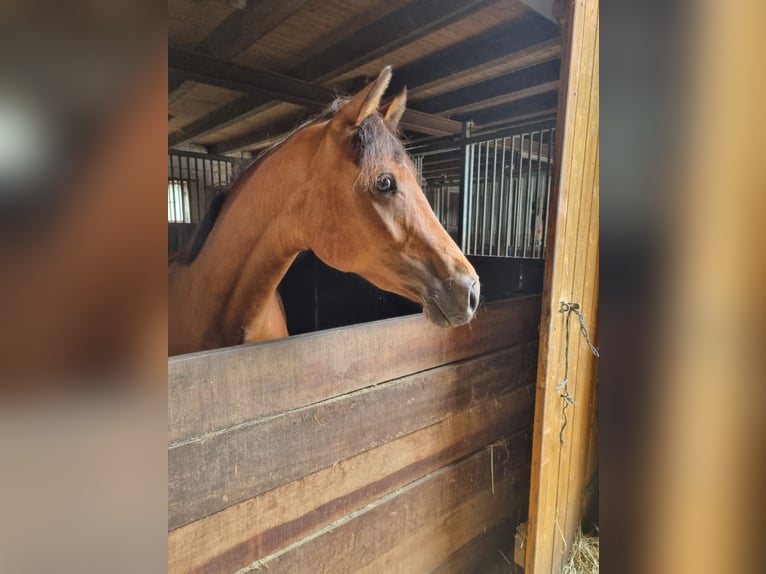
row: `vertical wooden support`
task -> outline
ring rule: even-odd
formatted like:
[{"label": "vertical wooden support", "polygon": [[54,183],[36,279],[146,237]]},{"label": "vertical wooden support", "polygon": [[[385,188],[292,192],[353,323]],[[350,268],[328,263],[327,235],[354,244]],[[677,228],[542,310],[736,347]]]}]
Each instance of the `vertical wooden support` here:
[{"label": "vertical wooden support", "polygon": [[[528,543],[525,570],[529,574],[548,574],[561,571],[582,516],[583,492],[590,479],[589,449],[596,391],[595,361],[580,331],[577,317],[558,312],[561,300],[578,304],[595,342],[597,320],[599,207],[598,200],[599,115],[598,111],[599,29],[598,0],[570,0],[567,20],[562,27],[564,50],[558,124],[556,197],[551,200],[555,224],[549,231],[546,258],[545,287],[542,312],[531,482]],[[575,402],[568,410],[562,445],[563,401],[556,387],[565,377],[565,331],[567,319],[570,323],[568,390]]]}]

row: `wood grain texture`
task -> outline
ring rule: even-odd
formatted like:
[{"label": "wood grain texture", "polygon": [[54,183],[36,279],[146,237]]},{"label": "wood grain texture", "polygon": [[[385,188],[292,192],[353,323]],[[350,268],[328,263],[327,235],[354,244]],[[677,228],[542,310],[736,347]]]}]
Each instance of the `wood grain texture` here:
[{"label": "wood grain texture", "polygon": [[[495,494],[491,493],[490,452],[485,449],[468,458],[430,474],[365,508],[316,536],[308,538],[262,561],[260,565],[272,572],[326,574],[345,572],[427,572],[456,550],[461,542],[479,534],[484,527],[500,522],[508,510],[523,504],[528,484],[528,458],[511,456],[495,461]],[[430,542],[427,546],[411,548],[407,543],[414,538]]]},{"label": "wood grain texture", "polygon": [[428,574],[523,574],[523,569],[513,564],[514,538],[515,532],[520,520],[523,520],[523,513],[519,512],[509,518],[479,535],[448,557],[444,563]]},{"label": "wood grain texture", "polygon": [[[292,77],[321,84],[342,78],[342,75],[446,26],[499,1],[496,0],[421,0],[392,12],[354,32],[349,36],[320,50],[304,50],[301,54],[301,61],[283,72]],[[272,105],[269,99],[259,96],[245,96],[231,104],[198,120],[169,136],[169,147],[189,141],[237,122],[252,114],[260,112]],[[232,148],[219,142],[219,150]]]},{"label": "wood grain texture", "polygon": [[[528,65],[556,58],[560,47],[558,28],[538,15],[531,13],[509,25],[504,24],[475,37],[469,38],[464,41],[422,58],[406,66],[399,68],[393,78],[391,89],[393,93],[405,85],[414,102],[425,90],[449,77],[449,89],[455,89],[458,76],[479,73],[483,70],[511,61],[524,62]],[[516,65],[506,70],[520,69],[523,65]]]},{"label": "wood grain texture", "polygon": [[169,528],[176,528],[350,457],[450,417],[455,414],[523,386],[534,379],[535,343],[530,343],[458,363],[435,368],[326,401],[170,448],[168,454],[169,476]]},{"label": "wood grain texture", "polygon": [[537,338],[540,307],[540,296],[531,296],[490,304],[482,308],[471,325],[453,329],[439,329],[419,315],[366,324],[260,344],[170,358],[168,366],[168,406],[169,444],[173,444],[216,431],[310,404],[408,374]]},{"label": "wood grain texture", "polygon": [[533,449],[529,531],[526,571],[535,574],[560,570],[581,517],[583,492],[587,477],[590,429],[595,388],[595,361],[579,331],[576,317],[570,317],[571,325],[569,356],[568,389],[577,404],[568,409],[568,423],[564,433],[565,445],[560,444],[559,435],[562,425],[562,400],[554,388],[564,377],[565,329],[567,316],[558,312],[559,300],[579,303],[587,324],[595,341],[598,309],[598,125],[598,0],[576,0],[571,3],[570,20],[565,48],[559,134],[563,137],[558,164],[555,236],[549,243],[546,272],[547,290],[543,305],[535,421],[535,445]]},{"label": "wood grain texture", "polygon": [[497,452],[526,453],[527,460],[531,449],[532,385],[462,412],[448,419],[345,460],[264,494],[170,532],[169,537],[169,572],[228,572],[237,570],[309,535],[346,515],[443,466],[449,464],[505,437],[510,437]]}]

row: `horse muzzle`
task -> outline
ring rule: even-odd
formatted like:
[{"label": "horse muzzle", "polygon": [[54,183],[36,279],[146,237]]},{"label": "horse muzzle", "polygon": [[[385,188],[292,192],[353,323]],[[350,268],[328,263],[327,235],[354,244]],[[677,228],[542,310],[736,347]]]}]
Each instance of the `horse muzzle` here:
[{"label": "horse muzzle", "polygon": [[473,319],[479,305],[480,297],[480,285],[477,277],[469,275],[458,278],[452,278],[441,282],[430,290],[424,301],[424,311],[427,318],[432,322],[443,327],[454,327],[467,324]]}]

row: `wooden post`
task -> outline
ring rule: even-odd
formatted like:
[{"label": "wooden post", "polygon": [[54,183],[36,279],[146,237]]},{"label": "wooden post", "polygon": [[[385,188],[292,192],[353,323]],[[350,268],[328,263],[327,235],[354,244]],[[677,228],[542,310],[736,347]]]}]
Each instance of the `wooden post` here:
[{"label": "wooden post", "polygon": [[[595,342],[598,307],[598,247],[599,209],[598,198],[599,116],[598,112],[599,22],[598,0],[570,0],[567,21],[562,22],[563,53],[556,152],[557,175],[551,199],[551,213],[556,223],[549,230],[547,246],[544,295],[542,312],[530,498],[529,529],[525,571],[529,574],[547,574],[561,571],[582,516],[583,492],[589,481],[589,453],[596,380],[595,361],[580,331],[577,317],[559,311],[561,301],[578,303],[591,336]],[[567,388],[575,403],[566,409],[567,424],[563,431],[563,400],[557,387],[565,377],[566,321],[570,321]]]}]

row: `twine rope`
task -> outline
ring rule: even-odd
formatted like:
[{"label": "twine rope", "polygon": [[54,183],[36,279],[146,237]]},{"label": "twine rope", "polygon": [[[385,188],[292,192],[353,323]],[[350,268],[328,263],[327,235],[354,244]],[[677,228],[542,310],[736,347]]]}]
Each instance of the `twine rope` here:
[{"label": "twine rope", "polygon": [[568,423],[567,410],[570,405],[575,406],[575,401],[569,392],[568,387],[570,328],[570,317],[573,312],[578,318],[581,333],[585,339],[590,351],[596,358],[600,357],[598,349],[592,344],[587,326],[577,303],[572,303],[565,301],[561,301],[559,312],[566,313],[565,324],[565,365],[564,376],[562,380],[556,387],[556,391],[562,399],[562,425],[559,436],[561,445],[565,445],[564,433]]}]

